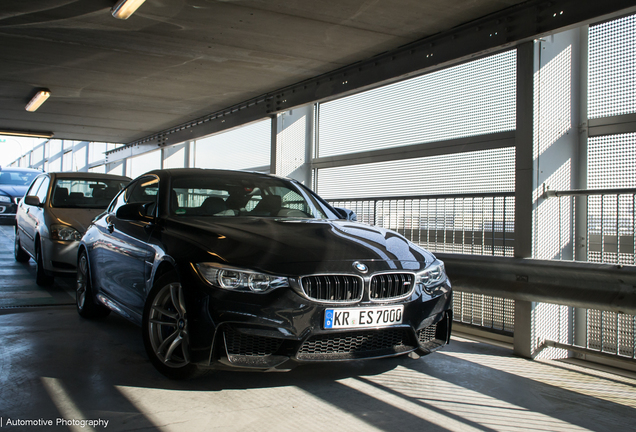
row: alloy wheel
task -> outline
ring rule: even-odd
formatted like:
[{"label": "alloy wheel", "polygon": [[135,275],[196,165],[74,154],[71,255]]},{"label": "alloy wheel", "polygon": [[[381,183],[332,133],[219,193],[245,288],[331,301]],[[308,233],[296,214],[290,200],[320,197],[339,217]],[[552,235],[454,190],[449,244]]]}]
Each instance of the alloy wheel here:
[{"label": "alloy wheel", "polygon": [[152,300],[148,321],[148,329],[150,342],[155,356],[165,365],[172,368],[182,368],[190,363],[188,336],[188,325],[182,286],[177,281],[166,285],[158,291]]},{"label": "alloy wheel", "polygon": [[82,310],[85,306],[87,286],[88,274],[88,267],[86,255],[82,254],[80,257],[78,264],[77,280],[76,287],[76,297],[77,305],[78,309]]}]

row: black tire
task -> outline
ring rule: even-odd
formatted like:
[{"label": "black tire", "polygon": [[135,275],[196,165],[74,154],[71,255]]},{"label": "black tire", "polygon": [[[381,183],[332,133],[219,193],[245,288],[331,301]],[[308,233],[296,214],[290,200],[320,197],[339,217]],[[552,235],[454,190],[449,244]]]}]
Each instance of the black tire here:
[{"label": "black tire", "polygon": [[90,268],[86,251],[82,250],[78,260],[76,290],[76,305],[79,315],[88,319],[97,319],[107,317],[110,313],[110,309],[99,303],[95,299],[91,283]]},{"label": "black tire", "polygon": [[171,379],[187,379],[199,374],[199,368],[191,362],[188,331],[188,322],[183,289],[175,273],[170,273],[160,277],[155,283],[147,298],[142,321],[142,335],[146,351],[154,367],[165,376]]},{"label": "black tire", "polygon": [[36,284],[40,286],[48,286],[52,285],[54,281],[54,277],[47,272],[44,268],[43,264],[42,249],[40,244],[36,243],[35,253],[36,257]]},{"label": "black tire", "polygon": [[14,242],[14,256],[16,261],[19,262],[28,262],[30,258],[30,257],[27,252],[25,252],[21,245],[19,238],[17,227],[15,231]]}]

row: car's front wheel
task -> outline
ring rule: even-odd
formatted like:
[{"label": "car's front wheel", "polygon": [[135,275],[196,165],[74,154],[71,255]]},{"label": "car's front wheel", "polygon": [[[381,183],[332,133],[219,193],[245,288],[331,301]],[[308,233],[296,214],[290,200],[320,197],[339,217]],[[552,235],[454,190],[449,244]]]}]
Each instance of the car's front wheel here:
[{"label": "car's front wheel", "polygon": [[162,374],[171,379],[183,379],[193,377],[198,371],[197,366],[191,363],[188,329],[188,319],[183,288],[176,275],[171,273],[158,278],[147,299],[143,316],[142,329],[145,348],[152,363]]},{"label": "car's front wheel", "polygon": [[96,319],[105,317],[110,313],[110,309],[99,303],[95,299],[91,284],[90,269],[88,261],[88,257],[86,251],[82,250],[78,260],[76,290],[76,304],[79,315],[88,319]]},{"label": "car's front wheel", "polygon": [[30,257],[27,252],[25,252],[21,245],[20,238],[19,240],[19,235],[16,227],[16,230],[14,238],[14,256],[16,261],[19,262],[28,262],[30,258]]},{"label": "car's front wheel", "polygon": [[35,249],[36,273],[36,284],[40,286],[47,286],[52,285],[54,281],[54,277],[47,272],[44,268],[43,262],[42,249],[41,245],[38,242]]}]

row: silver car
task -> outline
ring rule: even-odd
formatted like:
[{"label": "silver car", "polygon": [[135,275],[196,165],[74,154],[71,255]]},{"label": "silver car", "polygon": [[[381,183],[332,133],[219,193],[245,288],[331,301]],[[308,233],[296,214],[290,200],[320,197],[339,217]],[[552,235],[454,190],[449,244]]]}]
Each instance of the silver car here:
[{"label": "silver car", "polygon": [[127,177],[96,173],[67,173],[44,173],[38,176],[29,187],[24,198],[19,202],[16,214],[15,242],[14,249],[15,259],[20,262],[25,262],[32,258],[36,264],[36,284],[41,285],[50,285],[56,273],[76,274],[77,252],[79,241],[93,219],[105,210],[115,195],[131,180]]}]

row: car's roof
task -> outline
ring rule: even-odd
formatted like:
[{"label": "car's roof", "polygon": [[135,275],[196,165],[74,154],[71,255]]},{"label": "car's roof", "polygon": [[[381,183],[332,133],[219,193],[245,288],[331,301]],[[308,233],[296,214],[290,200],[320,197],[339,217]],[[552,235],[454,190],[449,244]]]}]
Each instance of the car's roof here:
[{"label": "car's roof", "polygon": [[48,173],[51,177],[62,178],[85,179],[106,179],[128,181],[132,180],[128,177],[124,176],[101,173],[87,172],[52,172]]},{"label": "car's roof", "polygon": [[4,167],[0,166],[0,172],[27,172],[42,173],[43,171],[35,169],[30,168],[16,167]]},{"label": "car's roof", "polygon": [[201,175],[213,177],[239,177],[243,176],[248,177],[275,178],[289,180],[289,178],[253,171],[230,170],[218,169],[192,168],[174,168],[170,169],[163,169],[151,171],[143,175],[155,174],[159,176],[182,177],[201,176]]}]

